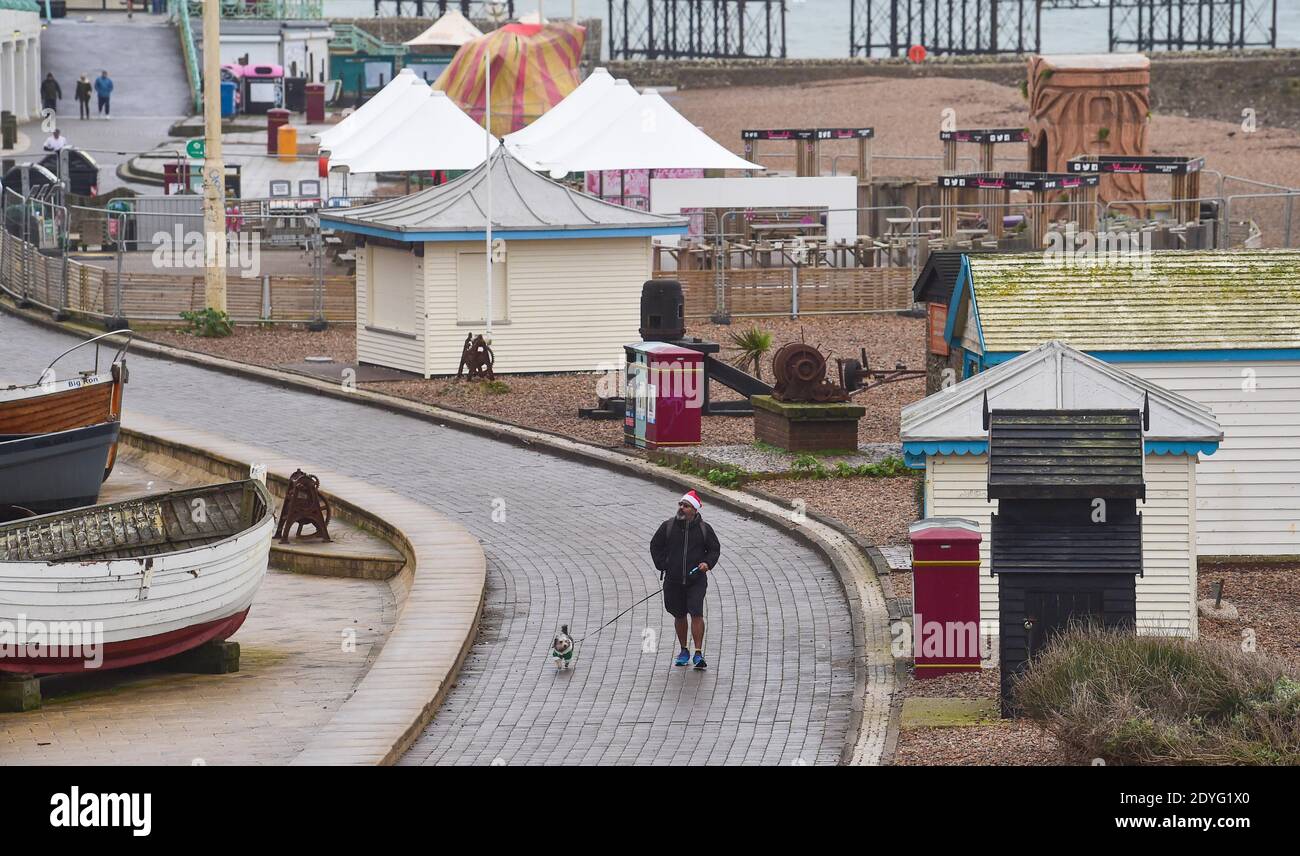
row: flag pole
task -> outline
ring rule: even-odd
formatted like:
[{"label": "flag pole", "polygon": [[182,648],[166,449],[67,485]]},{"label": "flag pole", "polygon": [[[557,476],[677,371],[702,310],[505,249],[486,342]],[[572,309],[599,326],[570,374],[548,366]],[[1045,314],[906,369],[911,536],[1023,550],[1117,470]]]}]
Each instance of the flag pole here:
[{"label": "flag pole", "polygon": [[491,120],[491,50],[485,50],[485,99],[484,122],[485,131],[486,203],[485,255],[486,285],[486,317],[485,342],[491,343],[492,315],[493,270],[492,247],[492,135],[490,124]]}]

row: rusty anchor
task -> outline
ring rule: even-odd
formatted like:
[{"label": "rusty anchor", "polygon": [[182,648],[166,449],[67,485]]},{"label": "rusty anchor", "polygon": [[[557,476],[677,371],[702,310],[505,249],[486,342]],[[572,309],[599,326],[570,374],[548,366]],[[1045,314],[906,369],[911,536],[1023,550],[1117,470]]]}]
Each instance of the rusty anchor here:
[{"label": "rusty anchor", "polygon": [[469,380],[494,380],[493,366],[494,362],[494,353],[482,334],[476,335],[469,333],[464,344],[460,363],[457,374],[458,380],[465,372]]}]

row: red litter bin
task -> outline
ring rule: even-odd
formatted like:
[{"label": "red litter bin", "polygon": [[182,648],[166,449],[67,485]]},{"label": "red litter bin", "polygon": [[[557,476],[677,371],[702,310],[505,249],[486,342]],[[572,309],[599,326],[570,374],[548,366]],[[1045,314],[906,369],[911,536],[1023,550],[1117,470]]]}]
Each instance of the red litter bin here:
[{"label": "red litter bin", "polygon": [[290,118],[290,111],[282,108],[272,108],[267,111],[267,155],[275,155],[278,151],[278,130],[281,126],[288,125]]},{"label": "red litter bin", "polygon": [[916,679],[927,679],[980,668],[980,610],[979,595],[981,531],[977,522],[956,517],[934,517],[915,522],[908,528],[913,556],[913,647]]},{"label": "red litter bin", "polygon": [[625,405],[625,445],[648,449],[701,444],[701,416],[703,401],[703,353],[659,342],[641,342],[625,346],[627,359]]},{"label": "red litter bin", "polygon": [[306,122],[311,123],[323,123],[325,119],[325,83],[309,83],[305,85],[306,99]]}]

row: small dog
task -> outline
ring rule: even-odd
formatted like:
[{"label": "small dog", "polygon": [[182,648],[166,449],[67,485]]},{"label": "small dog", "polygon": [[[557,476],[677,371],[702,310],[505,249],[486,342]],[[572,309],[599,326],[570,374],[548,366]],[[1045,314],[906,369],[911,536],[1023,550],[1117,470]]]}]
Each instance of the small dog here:
[{"label": "small dog", "polygon": [[552,641],[551,654],[557,668],[568,669],[574,654],[575,644],[569,634],[568,626],[564,625]]}]

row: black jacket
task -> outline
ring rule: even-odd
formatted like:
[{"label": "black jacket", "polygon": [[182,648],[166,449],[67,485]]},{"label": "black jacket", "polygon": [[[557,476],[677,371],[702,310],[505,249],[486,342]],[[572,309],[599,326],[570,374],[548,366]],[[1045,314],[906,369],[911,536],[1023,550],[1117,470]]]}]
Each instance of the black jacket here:
[{"label": "black jacket", "polygon": [[89,101],[92,93],[92,87],[90,81],[84,81],[78,80],[75,92],[75,99],[79,101]]},{"label": "black jacket", "polygon": [[56,100],[62,98],[62,91],[57,81],[52,78],[47,78],[42,81],[40,87],[40,93],[43,100]]},{"label": "black jacket", "polygon": [[675,516],[662,523],[651,540],[650,550],[656,569],[679,582],[690,584],[701,577],[687,578],[687,572],[701,563],[706,563],[712,572],[720,556],[720,544],[712,527],[697,513],[689,525]]}]

